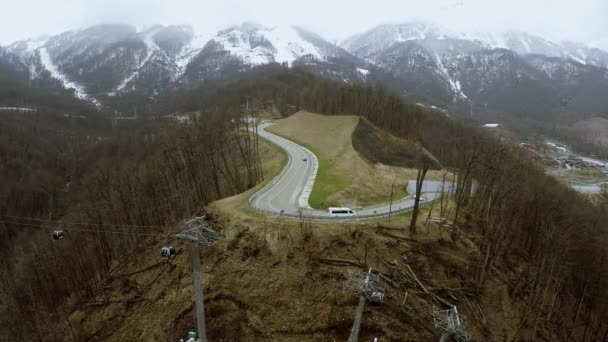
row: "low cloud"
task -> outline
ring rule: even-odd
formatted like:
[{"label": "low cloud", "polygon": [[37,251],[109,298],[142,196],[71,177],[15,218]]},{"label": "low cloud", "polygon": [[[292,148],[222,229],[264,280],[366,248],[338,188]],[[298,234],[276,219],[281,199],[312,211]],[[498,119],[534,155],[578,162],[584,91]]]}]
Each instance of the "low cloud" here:
[{"label": "low cloud", "polygon": [[606,43],[605,32],[608,32],[608,22],[605,17],[608,12],[608,2],[604,0],[580,0],[575,2],[563,0],[426,0],[377,0],[373,1],[337,0],[330,1],[312,0],[305,1],[265,0],[248,1],[225,0],[221,1],[195,0],[20,0],[3,4],[3,19],[0,23],[0,43],[4,44],[20,39],[108,22],[125,22],[139,27],[155,24],[191,24],[199,33],[210,34],[225,27],[245,21],[253,21],[267,26],[295,24],[311,29],[329,38],[341,39],[385,22],[401,22],[415,19],[433,21],[455,30],[502,30],[513,29],[531,31],[555,40],[567,39],[599,44]]}]

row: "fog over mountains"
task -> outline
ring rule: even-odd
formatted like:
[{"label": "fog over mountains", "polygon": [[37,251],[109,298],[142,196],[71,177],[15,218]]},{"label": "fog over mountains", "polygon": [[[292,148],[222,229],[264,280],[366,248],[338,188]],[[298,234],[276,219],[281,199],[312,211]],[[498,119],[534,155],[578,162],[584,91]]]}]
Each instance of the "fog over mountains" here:
[{"label": "fog over mountains", "polygon": [[414,101],[467,112],[477,115],[565,115],[569,113],[592,115],[604,110],[608,105],[603,95],[608,91],[608,51],[576,42],[553,42],[532,33],[518,31],[496,32],[454,32],[429,22],[414,21],[400,24],[384,24],[365,32],[358,33],[341,42],[333,42],[303,28],[287,26],[268,27],[251,23],[245,23],[227,28],[209,36],[198,35],[190,26],[154,26],[139,31],[129,25],[100,25],[44,38],[21,41],[0,48],[0,63],[24,81],[45,79],[74,90],[74,95],[99,107],[111,106],[113,97],[136,94],[151,101],[166,89],[237,75],[256,66],[275,63],[290,67],[302,67],[328,78],[342,82],[380,82]]}]

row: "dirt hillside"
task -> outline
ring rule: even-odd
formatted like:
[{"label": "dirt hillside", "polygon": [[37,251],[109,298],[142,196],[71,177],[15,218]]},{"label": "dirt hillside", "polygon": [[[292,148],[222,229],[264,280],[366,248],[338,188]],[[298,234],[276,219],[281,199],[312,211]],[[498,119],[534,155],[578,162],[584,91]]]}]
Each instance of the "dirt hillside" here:
[{"label": "dirt hillside", "polygon": [[[409,221],[409,213],[382,220],[344,224],[322,224],[306,221],[288,221],[265,217],[246,211],[244,205],[251,191],[213,203],[209,208],[213,228],[225,234],[225,239],[213,247],[202,247],[201,252],[208,337],[210,341],[345,341],[350,331],[358,297],[344,291],[344,283],[351,277],[372,268],[381,278],[386,287],[384,304],[365,306],[361,329],[360,341],[438,341],[439,334],[433,326],[433,307],[446,308],[456,305],[465,318],[467,334],[475,341],[510,341],[518,334],[518,340],[554,340],[553,331],[539,325],[531,337],[532,327],[520,325],[521,319],[527,314],[525,298],[519,298],[511,285],[517,283],[517,271],[526,261],[495,267],[489,275],[487,290],[480,294],[471,286],[469,265],[480,255],[476,242],[479,238],[464,227],[461,237],[456,243],[449,241],[448,232],[435,223],[427,222],[428,210],[433,210],[432,216],[438,216],[438,206],[423,209],[419,217],[419,234],[411,237],[404,228]],[[110,277],[100,280],[91,291],[91,299],[83,303],[69,302],[55,314],[56,324],[49,326],[45,341],[177,341],[193,328],[192,297],[189,244],[181,241],[172,242],[179,252],[170,263],[160,260],[159,249],[168,243],[164,238],[145,238],[130,257],[113,265]],[[261,149],[266,177],[278,173],[286,157],[274,148],[264,144]],[[167,232],[177,231],[180,227],[170,227]]]}]

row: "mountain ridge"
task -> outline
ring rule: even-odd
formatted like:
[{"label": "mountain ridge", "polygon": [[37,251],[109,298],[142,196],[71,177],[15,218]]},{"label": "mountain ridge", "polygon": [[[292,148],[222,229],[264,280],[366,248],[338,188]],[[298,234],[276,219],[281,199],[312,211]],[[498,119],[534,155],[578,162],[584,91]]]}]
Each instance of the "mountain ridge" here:
[{"label": "mountain ridge", "polygon": [[582,105],[571,93],[581,95],[587,90],[596,95],[599,89],[576,90],[574,86],[585,80],[608,92],[608,78],[603,76],[608,65],[608,52],[582,43],[556,43],[531,33],[510,31],[499,34],[488,32],[457,32],[433,23],[416,21],[407,23],[383,24],[348,38],[336,44],[311,31],[295,26],[280,26],[268,27],[248,22],[232,26],[209,35],[201,35],[187,25],[153,26],[140,30],[125,24],[107,24],[69,31],[49,37],[19,41],[4,48],[4,61],[28,72],[29,80],[47,76],[59,80],[65,88],[73,88],[76,97],[90,101],[98,107],[107,106],[130,94],[136,94],[147,101],[154,101],[158,94],[169,88],[227,77],[260,65],[276,63],[291,67],[302,67],[325,77],[350,84],[365,81],[389,83],[391,88],[415,101],[462,111],[470,106],[470,111],[501,116],[514,108],[506,102],[517,101],[518,86],[527,85],[529,93],[542,94],[544,103],[530,109],[557,112],[565,100],[573,105],[572,111],[598,112],[605,103],[592,98],[592,106]]}]

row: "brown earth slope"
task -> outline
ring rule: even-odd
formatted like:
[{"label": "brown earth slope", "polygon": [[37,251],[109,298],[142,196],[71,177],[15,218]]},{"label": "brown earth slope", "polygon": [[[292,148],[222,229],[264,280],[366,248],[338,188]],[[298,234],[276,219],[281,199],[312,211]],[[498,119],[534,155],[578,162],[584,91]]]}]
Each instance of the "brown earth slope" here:
[{"label": "brown earth slope", "polygon": [[[343,285],[348,277],[371,268],[380,273],[386,285],[386,299],[384,304],[366,306],[361,329],[361,340],[398,341],[436,341],[439,337],[433,326],[432,312],[433,306],[446,308],[453,303],[467,318],[467,331],[476,341],[503,341],[512,338],[526,309],[523,301],[511,296],[508,285],[512,270],[495,269],[490,278],[488,288],[481,296],[469,287],[468,265],[479,253],[472,237],[463,236],[459,243],[453,243],[444,238],[445,232],[435,224],[425,225],[426,213],[421,216],[419,236],[412,237],[405,233],[407,214],[392,219],[392,225],[401,229],[379,228],[385,221],[362,224],[329,224],[319,225],[308,222],[290,222],[243,215],[234,216],[219,203],[211,207],[216,219],[214,227],[226,233],[226,240],[213,247],[203,247],[201,259],[204,273],[206,316],[209,340],[217,341],[346,341],[357,303],[357,297],[344,292]],[[159,239],[145,241],[134,260],[116,265],[112,274],[89,301],[69,310],[70,329],[64,321],[53,327],[54,337],[47,340],[73,339],[80,341],[175,341],[193,328],[192,297],[189,251],[187,243],[175,242],[179,255],[170,263],[159,262],[158,251],[165,241]],[[536,335],[550,341],[551,334],[539,328]]]},{"label": "brown earth slope", "polygon": [[[227,235],[223,241],[212,247],[203,247],[201,254],[208,335],[210,341],[345,341],[350,331],[358,298],[343,291],[344,282],[352,275],[366,271],[370,267],[380,274],[386,286],[385,304],[367,306],[363,315],[360,341],[437,341],[439,333],[433,327],[432,306],[446,308],[455,304],[466,319],[468,333],[474,341],[502,341],[521,340],[556,340],[551,328],[539,324],[532,336],[533,327],[520,324],[527,314],[527,302],[512,289],[519,283],[518,271],[526,266],[524,259],[509,265],[499,265],[491,270],[485,290],[479,293],[471,286],[470,265],[481,255],[475,242],[479,238],[465,227],[458,242],[450,242],[447,231],[434,223],[426,224],[428,208],[421,210],[418,236],[410,236],[404,228],[409,221],[408,213],[392,218],[390,228],[387,219],[367,223],[319,224],[267,218],[244,210],[243,206],[251,191],[215,202],[209,208],[213,218],[213,227]],[[54,314],[54,322],[43,336],[45,341],[177,341],[193,328],[191,274],[188,242],[172,241],[179,251],[176,258],[169,263],[160,261],[159,250],[168,241],[159,237],[143,239],[130,258],[113,265],[110,277],[98,280],[90,290],[91,296],[86,302],[69,302]],[[274,148],[264,144],[261,151],[267,177],[277,173],[285,157]],[[434,205],[433,216],[438,216],[438,205]]]}]

